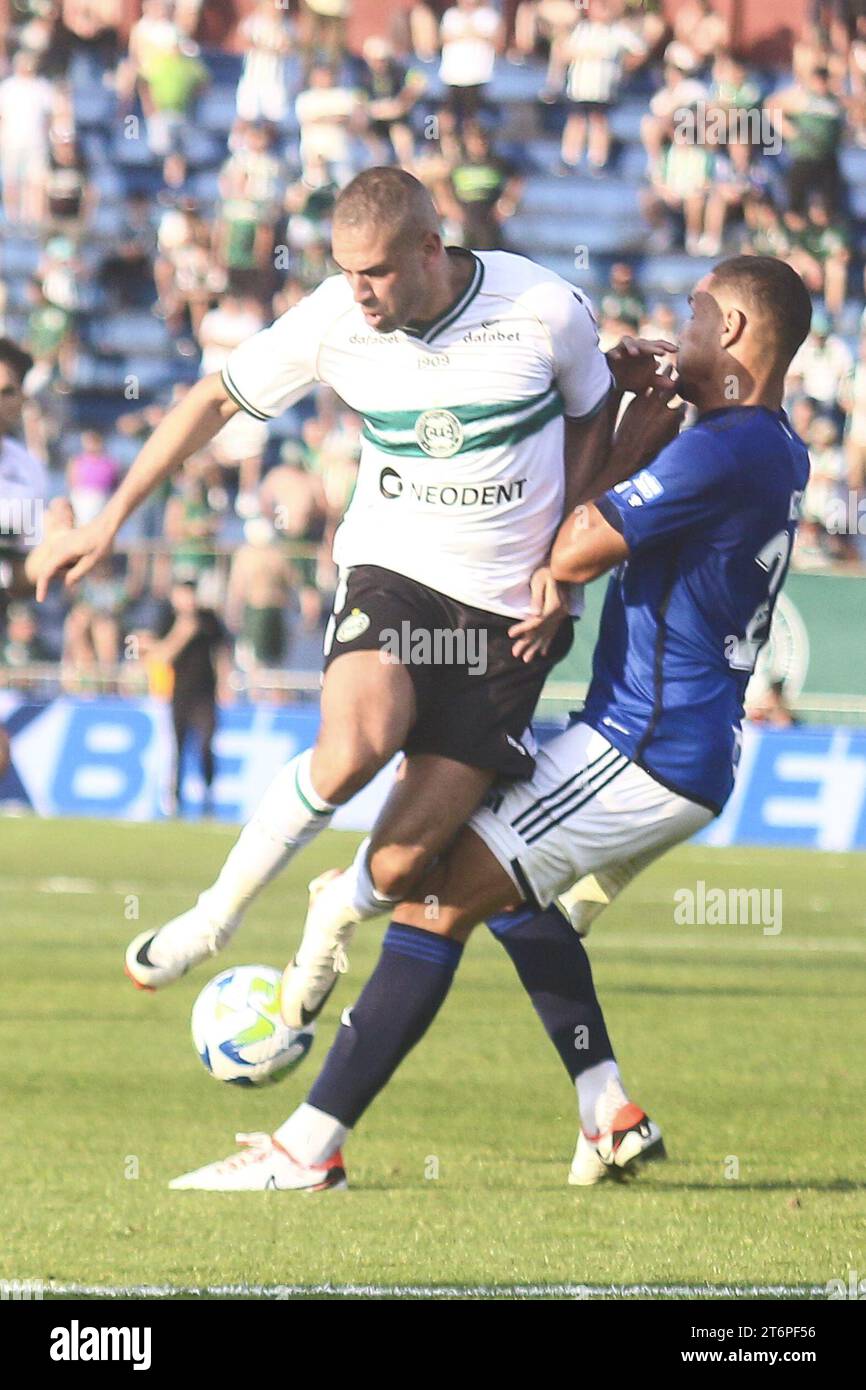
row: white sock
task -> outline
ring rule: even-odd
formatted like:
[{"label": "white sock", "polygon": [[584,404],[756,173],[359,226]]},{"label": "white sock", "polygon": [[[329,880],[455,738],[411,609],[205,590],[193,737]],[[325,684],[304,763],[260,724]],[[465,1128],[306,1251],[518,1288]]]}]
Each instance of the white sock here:
[{"label": "white sock", "polygon": [[368,856],[370,839],[368,836],[359,846],[352,864],[334,883],[334,887],[341,885],[342,898],[348,908],[352,909],[358,922],[381,915],[399,900],[380,893],[373,884],[368,865]]},{"label": "white sock", "polygon": [[312,785],[309,772],[312,750],[308,749],[294,758],[274,778],[253,816],[242,831],[214,884],[200,895],[198,902],[210,921],[218,925],[236,927],[246,909],[261,889],[279,873],[296,853],[329,825],[336,807],[319,797]]},{"label": "white sock", "polygon": [[345,1142],[350,1130],[333,1117],[304,1102],[293,1113],[274,1133],[274,1137],[291,1156],[305,1166],[321,1165]]},{"label": "white sock", "polygon": [[623,1086],[616,1061],[608,1060],[597,1064],[583,1072],[577,1078],[576,1083],[580,1113],[581,1127],[588,1138],[608,1130],[617,1111],[629,1101]]}]

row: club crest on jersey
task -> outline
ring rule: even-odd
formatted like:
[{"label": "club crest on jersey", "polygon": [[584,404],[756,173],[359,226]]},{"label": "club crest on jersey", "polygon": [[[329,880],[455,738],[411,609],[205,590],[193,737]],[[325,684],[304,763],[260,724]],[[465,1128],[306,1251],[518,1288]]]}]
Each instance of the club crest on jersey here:
[{"label": "club crest on jersey", "polygon": [[369,628],[371,620],[369,616],[355,607],[350,614],[342,620],[336,630],[335,640],[342,643],[351,641],[361,636]]},{"label": "club crest on jersey", "polygon": [[431,409],[424,412],[418,417],[415,428],[416,439],[424,453],[431,457],[438,458],[452,457],[460,450],[464,439],[463,427],[458,419],[451,411],[444,409]]}]

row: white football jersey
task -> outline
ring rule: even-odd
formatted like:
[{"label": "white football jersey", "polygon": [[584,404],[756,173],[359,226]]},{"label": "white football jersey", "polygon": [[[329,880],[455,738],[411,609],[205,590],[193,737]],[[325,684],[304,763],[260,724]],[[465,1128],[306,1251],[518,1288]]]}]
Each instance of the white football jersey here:
[{"label": "white football jersey", "polygon": [[450,254],[472,256],[473,277],[457,302],[422,330],[380,334],[368,326],[345,277],[333,276],[269,327],[233,350],[222,371],[225,388],[246,411],[263,421],[277,415],[320,383],[328,384],[363,420],[360,468],[354,495],[334,541],[334,559],[341,569],[371,563],[405,575],[463,603],[497,614],[524,618],[530,610],[529,578],[547,555],[562,516],[564,501],[564,418],[590,417],[606,399],[612,380],[590,307],[581,293],[557,275],[520,256],[504,252],[474,253],[451,249]]}]

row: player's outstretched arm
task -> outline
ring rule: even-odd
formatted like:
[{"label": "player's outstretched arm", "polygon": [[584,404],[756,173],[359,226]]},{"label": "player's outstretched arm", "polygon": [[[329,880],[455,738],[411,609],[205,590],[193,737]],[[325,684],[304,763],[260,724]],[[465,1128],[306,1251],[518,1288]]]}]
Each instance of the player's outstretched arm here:
[{"label": "player's outstretched arm", "polygon": [[36,588],[37,600],[42,601],[52,578],[65,571],[67,586],[76,583],[111,551],[115,536],[126,519],[157,486],[189,457],[204,446],[241,407],[228,395],[218,373],[204,378],[165,416],[140,452],[120,486],[94,521],[81,528],[64,532],[48,539],[27,557],[27,576]]}]

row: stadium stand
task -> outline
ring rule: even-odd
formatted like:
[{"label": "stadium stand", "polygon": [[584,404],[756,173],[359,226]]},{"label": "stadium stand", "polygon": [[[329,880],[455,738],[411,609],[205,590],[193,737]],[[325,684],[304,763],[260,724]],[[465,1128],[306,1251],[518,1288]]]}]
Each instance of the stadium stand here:
[{"label": "stadium stand", "polygon": [[[857,524],[866,492],[866,358],[863,333],[866,227],[866,23],[855,7],[823,6],[798,37],[787,69],[763,67],[730,50],[726,20],[708,3],[684,4],[671,22],[648,6],[605,0],[569,7],[530,0],[501,14],[482,0],[458,0],[440,31],[452,48],[447,69],[433,49],[443,6],[386,13],[374,42],[348,48],[342,21],[305,3],[222,6],[147,0],[127,39],[109,3],[103,27],[75,23],[78,6],[50,0],[17,0],[10,13],[0,88],[0,331],[34,355],[25,422],[28,443],[49,462],[52,494],[70,494],[79,519],[120,475],[171,401],[256,326],[282,312],[329,273],[328,214],[339,185],[361,167],[401,156],[436,195],[449,239],[530,253],[592,295],[606,347],[623,332],[675,332],[691,285],[723,254],[743,250],[784,255],[805,275],[815,298],[816,326],[792,373],[789,409],[813,448],[814,475],[796,566],[807,571],[862,573],[866,544]],[[190,462],[182,478],[129,523],[115,564],[70,603],[58,594],[37,614],[7,612],[0,647],[0,678],[40,690],[59,680],[65,689],[148,689],[147,642],[165,621],[172,578],[193,576],[211,605],[223,603],[237,547],[278,546],[288,563],[286,632],[259,650],[234,581],[237,688],[271,700],[314,683],[322,621],[335,580],[328,549],[357,467],[359,424],[335,399],[319,394],[265,428],[249,421]],[[467,24],[480,25],[495,60],[490,81],[457,50]],[[725,139],[712,135],[712,114],[724,120]]]}]

